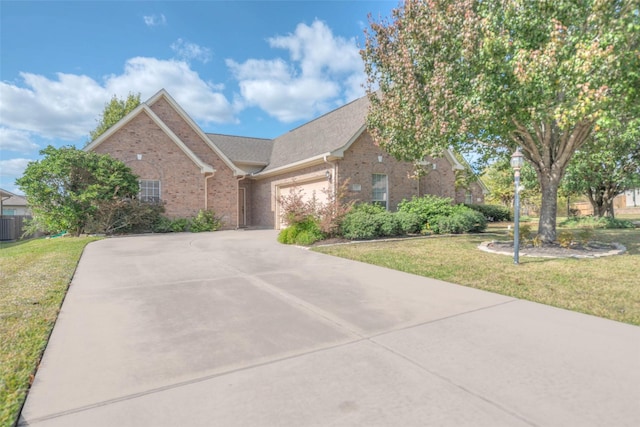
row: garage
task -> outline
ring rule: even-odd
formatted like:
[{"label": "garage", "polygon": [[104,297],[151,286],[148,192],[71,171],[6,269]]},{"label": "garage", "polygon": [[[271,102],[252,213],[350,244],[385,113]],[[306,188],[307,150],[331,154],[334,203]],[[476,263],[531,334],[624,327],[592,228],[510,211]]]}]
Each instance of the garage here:
[{"label": "garage", "polygon": [[277,195],[276,224],[278,224],[278,230],[287,226],[281,219],[281,208],[280,197],[286,197],[299,191],[302,196],[303,201],[307,202],[315,199],[317,204],[323,204],[327,202],[328,198],[328,190],[330,184],[324,175],[322,178],[311,181],[290,183],[281,185],[277,187]]}]

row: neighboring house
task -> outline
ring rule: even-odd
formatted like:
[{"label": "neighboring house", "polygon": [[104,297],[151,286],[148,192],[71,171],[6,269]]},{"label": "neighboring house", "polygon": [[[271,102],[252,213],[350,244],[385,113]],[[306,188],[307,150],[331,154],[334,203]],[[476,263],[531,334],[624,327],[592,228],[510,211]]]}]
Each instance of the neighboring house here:
[{"label": "neighboring house", "polygon": [[280,228],[280,197],[294,188],[302,190],[306,197],[326,200],[326,192],[334,190],[347,179],[349,183],[350,197],[365,202],[378,202],[393,211],[403,199],[428,194],[450,197],[458,202],[473,201],[481,204],[484,200],[483,188],[476,182],[468,189],[455,189],[455,171],[465,169],[449,151],[440,159],[427,158],[420,164],[425,176],[415,177],[415,164],[395,160],[374,143],[364,125],[369,103],[365,96],[274,139],[264,139],[204,133],[165,90],[161,90],[88,145],[85,150],[109,154],[127,164],[140,179],[140,196],[147,200],[160,200],[165,203],[166,214],[171,217],[187,217],[195,215],[200,209],[213,209],[227,228],[249,227]]},{"label": "neighboring house", "polygon": [[18,195],[12,193],[2,189],[0,189],[0,212],[2,216],[29,216],[30,212],[27,206],[27,202],[25,197]]},{"label": "neighboring house", "polygon": [[640,188],[636,188],[634,189],[630,189],[624,192],[624,194],[625,202],[623,207],[627,207],[629,208],[636,207],[640,207]]}]

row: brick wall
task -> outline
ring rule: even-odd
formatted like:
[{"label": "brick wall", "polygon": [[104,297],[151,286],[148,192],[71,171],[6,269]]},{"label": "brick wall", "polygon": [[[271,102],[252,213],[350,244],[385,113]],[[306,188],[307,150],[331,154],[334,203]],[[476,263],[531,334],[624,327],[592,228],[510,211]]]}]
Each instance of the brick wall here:
[{"label": "brick wall", "polygon": [[222,218],[224,228],[233,228],[237,227],[238,204],[237,193],[238,183],[231,168],[227,165],[178,113],[169,103],[166,99],[161,97],[150,107],[154,112],[187,146],[197,156],[205,163],[214,167],[216,171],[214,177],[208,180],[209,187],[208,196],[208,208],[214,210],[217,216]]},{"label": "brick wall", "polygon": [[[195,215],[200,209],[204,208],[204,177],[201,173],[199,168],[156,124],[144,111],[93,150],[98,153],[107,153],[127,164],[140,179],[161,180],[161,198],[165,203],[166,215],[170,217],[187,217]],[[137,157],[138,153],[142,156],[140,161]]]}]

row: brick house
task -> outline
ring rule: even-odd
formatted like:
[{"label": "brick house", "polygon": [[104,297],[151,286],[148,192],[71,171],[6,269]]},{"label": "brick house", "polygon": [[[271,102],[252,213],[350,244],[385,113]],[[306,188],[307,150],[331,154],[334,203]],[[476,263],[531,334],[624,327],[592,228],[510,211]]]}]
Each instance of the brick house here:
[{"label": "brick house", "polygon": [[419,166],[427,173],[416,178],[414,163],[397,161],[374,144],[365,127],[368,99],[363,97],[318,118],[274,139],[253,138],[205,133],[165,90],[161,90],[88,145],[85,150],[109,154],[127,164],[140,179],[140,198],[164,201],[167,217],[191,217],[201,209],[213,209],[227,228],[246,227],[280,228],[279,197],[294,188],[300,189],[307,197],[326,198],[326,194],[348,179],[351,197],[361,201],[381,203],[391,210],[395,210],[399,202],[415,195],[433,194],[452,198],[457,202],[483,203],[486,190],[479,182],[466,189],[455,189],[455,171],[465,169],[450,151],[438,159],[426,158]]}]

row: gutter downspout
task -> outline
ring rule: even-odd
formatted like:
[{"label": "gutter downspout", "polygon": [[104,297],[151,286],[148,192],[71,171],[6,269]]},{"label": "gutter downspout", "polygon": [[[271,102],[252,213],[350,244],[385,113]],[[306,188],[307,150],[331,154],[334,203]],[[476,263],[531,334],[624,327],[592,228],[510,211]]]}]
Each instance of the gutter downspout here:
[{"label": "gutter downspout", "polygon": [[214,173],[210,173],[210,175],[205,174],[205,187],[204,202],[205,210],[208,210],[208,180],[214,176],[216,174]]},{"label": "gutter downspout", "polygon": [[240,180],[244,179],[245,176],[241,175],[243,176],[237,176],[236,179],[236,229],[240,229],[240,220],[239,201],[239,184]]}]

